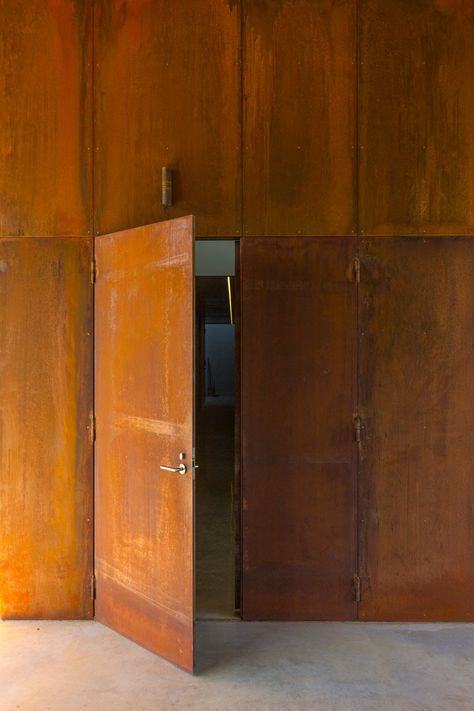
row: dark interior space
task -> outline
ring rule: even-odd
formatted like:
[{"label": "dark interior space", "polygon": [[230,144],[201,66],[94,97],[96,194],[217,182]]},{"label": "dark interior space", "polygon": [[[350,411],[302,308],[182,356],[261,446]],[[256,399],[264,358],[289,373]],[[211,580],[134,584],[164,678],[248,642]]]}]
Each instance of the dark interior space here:
[{"label": "dark interior space", "polygon": [[[236,368],[235,353],[235,278],[233,274],[208,274],[217,271],[226,271],[226,267],[215,254],[213,267],[198,261],[196,281],[196,460],[199,466],[196,475],[196,609],[198,619],[231,618],[236,616],[236,582],[239,577],[236,573],[238,547],[236,541],[238,530],[236,515],[239,509],[235,475]],[[212,246],[207,242],[208,254]]]}]

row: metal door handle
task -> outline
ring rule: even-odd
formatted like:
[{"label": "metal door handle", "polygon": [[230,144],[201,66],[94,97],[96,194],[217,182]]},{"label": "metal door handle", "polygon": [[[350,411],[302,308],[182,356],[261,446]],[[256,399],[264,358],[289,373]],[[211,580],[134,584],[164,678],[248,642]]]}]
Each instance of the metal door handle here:
[{"label": "metal door handle", "polygon": [[186,464],[182,461],[185,459],[185,454],[186,453],[182,452],[179,455],[179,459],[181,460],[181,464],[177,467],[171,467],[164,465],[160,465],[160,469],[166,471],[172,472],[174,473],[185,474],[187,470]]},{"label": "metal door handle", "polygon": [[171,472],[176,473],[185,474],[187,470],[186,464],[182,463],[181,463],[179,467],[171,467],[163,465],[160,465],[160,469],[162,470]]}]

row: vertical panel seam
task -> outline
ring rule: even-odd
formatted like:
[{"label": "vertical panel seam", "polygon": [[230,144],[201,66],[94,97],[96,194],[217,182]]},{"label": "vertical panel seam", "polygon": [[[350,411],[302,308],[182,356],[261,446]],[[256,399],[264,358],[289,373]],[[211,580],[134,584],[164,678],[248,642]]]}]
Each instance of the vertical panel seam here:
[{"label": "vertical panel seam", "polygon": [[[92,257],[95,265],[96,261],[95,239],[96,235],[96,5],[95,1],[91,0],[91,40],[92,52],[91,73],[92,95],[91,100],[92,162],[91,166],[92,180]],[[96,591],[95,572],[96,568],[95,553],[95,532],[96,528],[95,511],[95,498],[96,464],[95,460],[96,440],[92,444],[92,508],[93,512],[92,521],[92,573],[94,581],[94,597],[92,601],[92,614],[95,619],[96,597]],[[92,287],[92,407],[94,415],[94,422],[96,428],[96,346],[95,291],[95,283]]]},{"label": "vertical panel seam", "polygon": [[[361,10],[360,5],[363,0],[355,0],[356,24],[355,30],[356,34],[356,72],[355,76],[356,86],[355,126],[356,134],[355,138],[356,148],[356,255],[360,260],[360,126],[360,68],[361,54],[360,41],[361,35],[360,26]],[[361,578],[360,558],[361,516],[360,493],[361,461],[361,443],[357,443],[356,447],[355,486],[355,512],[356,562],[356,573]],[[355,352],[356,386],[355,390],[356,402],[356,412],[360,414],[361,405],[360,374],[360,326],[361,322],[360,313],[361,275],[356,286],[355,332]],[[361,600],[356,603],[356,618],[360,621]]]},{"label": "vertical panel seam", "polygon": [[240,66],[240,148],[241,164],[240,168],[241,176],[241,235],[244,235],[245,223],[245,212],[244,201],[245,179],[244,171],[245,153],[244,148],[245,128],[244,124],[245,120],[245,105],[244,90],[245,86],[244,77],[245,58],[244,39],[244,19],[245,15],[244,10],[245,4],[245,0],[241,0],[240,5]]}]

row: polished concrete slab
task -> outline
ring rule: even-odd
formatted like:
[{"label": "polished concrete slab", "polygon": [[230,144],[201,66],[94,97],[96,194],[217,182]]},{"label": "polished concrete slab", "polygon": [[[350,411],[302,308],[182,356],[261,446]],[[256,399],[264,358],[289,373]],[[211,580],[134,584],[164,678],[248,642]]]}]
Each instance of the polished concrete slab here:
[{"label": "polished concrete slab", "polygon": [[165,711],[172,709],[270,711],[368,711],[381,709],[391,711],[454,711],[474,708],[474,625],[451,624],[267,623],[220,622],[200,622],[197,629],[198,673],[194,677],[176,668],[96,622],[0,622],[0,711],[79,711],[85,709],[96,711]]}]

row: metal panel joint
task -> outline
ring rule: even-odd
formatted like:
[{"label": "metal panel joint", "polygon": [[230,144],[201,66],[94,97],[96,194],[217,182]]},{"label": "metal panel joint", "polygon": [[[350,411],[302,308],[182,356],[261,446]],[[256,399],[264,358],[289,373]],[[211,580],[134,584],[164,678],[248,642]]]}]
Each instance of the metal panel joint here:
[{"label": "metal panel joint", "polygon": [[358,443],[360,443],[362,439],[362,432],[363,422],[361,417],[357,412],[354,416],[353,421],[355,440]]},{"label": "metal panel joint", "polygon": [[94,258],[90,263],[90,280],[91,284],[95,284],[96,282],[97,276],[97,272],[96,261]]},{"label": "metal panel joint", "polygon": [[356,284],[360,284],[361,268],[361,263],[359,257],[355,257],[354,260],[353,265],[353,269],[354,279]]},{"label": "metal panel joint", "polygon": [[92,411],[89,416],[90,418],[90,438],[92,443],[96,441],[96,419],[95,415]]}]

